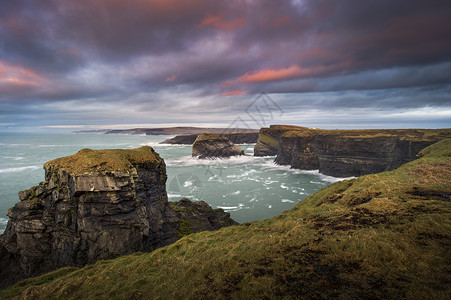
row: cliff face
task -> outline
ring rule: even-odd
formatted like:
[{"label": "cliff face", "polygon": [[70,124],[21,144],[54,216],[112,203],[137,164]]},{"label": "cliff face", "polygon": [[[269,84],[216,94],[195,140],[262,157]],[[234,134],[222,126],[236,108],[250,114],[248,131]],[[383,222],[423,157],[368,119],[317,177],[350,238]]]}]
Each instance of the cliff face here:
[{"label": "cliff face", "polygon": [[[0,259],[0,286],[4,286],[21,279],[65,266],[81,266],[93,263],[98,260],[111,258],[139,251],[149,251],[176,241],[180,236],[180,221],[183,216],[169,205],[165,185],[167,177],[164,160],[150,147],[127,150],[96,150],[84,149],[74,155],[48,162],[44,165],[46,181],[37,186],[19,193],[20,202],[8,211],[10,220],[4,233],[0,238],[0,251],[2,255]],[[197,231],[217,229],[222,226],[200,226]],[[227,213],[218,212],[221,218],[230,221],[228,225],[234,224]],[[190,201],[184,201],[184,206],[190,206]]]},{"label": "cliff face", "polygon": [[309,130],[308,128],[304,127],[285,125],[272,125],[268,128],[261,128],[259,134],[257,142],[254,148],[254,156],[272,156],[277,155],[279,148],[279,141],[282,135],[286,132],[295,130],[298,131],[302,131]]},{"label": "cliff face", "polygon": [[[251,132],[247,133],[237,133],[221,134],[219,135],[228,138],[232,142],[236,144],[249,144],[256,143],[258,139],[259,133],[257,132]],[[198,136],[200,134],[195,134],[191,135],[180,135],[170,139],[167,139],[159,144],[177,144],[192,145]]]},{"label": "cliff face", "polygon": [[244,150],[230,141],[226,137],[215,134],[200,134],[196,139],[192,147],[192,155],[202,159],[207,158],[215,158],[235,156],[244,155]]},{"label": "cliff face", "polygon": [[270,155],[276,153],[275,162],[282,165],[289,165],[293,168],[308,170],[319,170],[322,174],[340,177],[358,176],[392,170],[407,162],[414,160],[419,152],[424,148],[446,137],[451,137],[451,129],[438,130],[328,130],[310,129],[302,127],[276,125],[261,130],[259,140],[255,148],[255,155]]},{"label": "cliff face", "polygon": [[292,208],[273,218],[222,229],[218,231],[194,234],[181,239],[174,244],[151,253],[141,253],[99,263],[84,269],[67,268],[26,281],[7,290],[0,290],[0,299],[79,299],[91,295],[98,298],[127,299],[243,299],[449,299],[451,288],[449,283],[451,262],[450,250],[451,232],[451,139],[439,142],[423,150],[420,158],[393,171],[338,182],[315,193]]}]

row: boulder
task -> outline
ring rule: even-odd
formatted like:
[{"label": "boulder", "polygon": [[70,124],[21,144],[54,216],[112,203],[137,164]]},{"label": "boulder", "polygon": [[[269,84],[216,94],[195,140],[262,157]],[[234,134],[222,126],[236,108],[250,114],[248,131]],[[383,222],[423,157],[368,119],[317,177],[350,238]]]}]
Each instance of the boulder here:
[{"label": "boulder", "polygon": [[[179,204],[169,204],[165,185],[167,180],[165,161],[150,147],[142,147],[137,149],[121,150],[99,150],[83,149],[74,155],[50,161],[45,164],[45,182],[19,193],[20,202],[8,211],[9,221],[4,234],[0,236],[0,287],[4,287],[19,280],[66,266],[82,266],[93,263],[101,259],[108,259],[140,251],[150,251],[174,242],[186,232],[186,220],[199,226],[189,227],[189,232],[220,229],[220,227],[235,224],[228,213],[218,210],[213,210],[205,203],[195,204],[186,199]],[[180,207],[195,207],[191,210],[198,213],[186,216]]]},{"label": "boulder", "polygon": [[230,141],[229,139],[223,136],[216,134],[200,134],[196,139],[192,147],[192,156],[194,156],[202,159],[207,158],[217,158],[235,156],[244,155],[244,150]]}]

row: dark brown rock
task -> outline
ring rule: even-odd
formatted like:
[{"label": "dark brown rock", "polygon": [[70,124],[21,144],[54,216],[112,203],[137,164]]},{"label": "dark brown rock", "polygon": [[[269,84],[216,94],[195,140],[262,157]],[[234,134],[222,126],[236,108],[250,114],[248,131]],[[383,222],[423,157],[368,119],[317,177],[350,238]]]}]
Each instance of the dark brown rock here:
[{"label": "dark brown rock", "polygon": [[293,126],[274,125],[269,128],[261,128],[259,139],[254,151],[255,155],[269,155],[276,152],[275,162],[282,165],[289,165],[293,168],[308,170],[319,170],[322,174],[341,177],[357,176],[396,169],[403,164],[416,159],[416,155],[424,148],[444,138],[451,137],[451,129],[428,130],[424,129],[404,129],[400,130],[394,129],[370,130],[324,130]]},{"label": "dark brown rock", "polygon": [[230,218],[230,213],[225,212],[223,209],[212,209],[205,201],[199,201],[193,202],[186,198],[184,198],[176,202],[170,202],[170,206],[176,213],[179,220],[178,233],[179,237],[196,232],[209,230],[210,231],[233,225],[237,225],[239,224]]},{"label": "dark brown rock", "polygon": [[230,141],[226,137],[215,134],[200,134],[196,139],[192,147],[192,155],[202,159],[205,158],[220,158],[234,156],[244,155],[244,150]]},{"label": "dark brown rock", "polygon": [[271,125],[270,128],[261,128],[259,134],[257,142],[254,148],[254,156],[272,156],[277,155],[279,148],[279,141],[281,137],[285,132],[292,131],[299,131],[310,130],[305,127],[286,125]]},{"label": "dark brown rock", "polygon": [[[186,217],[170,207],[168,200],[165,185],[167,177],[164,160],[150,147],[142,147],[137,149],[123,150],[97,150],[83,149],[74,155],[48,162],[44,165],[45,173],[45,182],[28,190],[19,193],[20,202],[8,211],[9,221],[4,234],[0,236],[0,287],[4,287],[21,279],[47,272],[65,266],[82,266],[93,263],[100,259],[108,259],[140,251],[149,251],[176,241],[180,236],[181,217]],[[210,209],[201,203],[202,209],[190,217],[191,222],[200,225],[190,228],[192,232],[217,229],[224,225],[235,224],[228,214]],[[183,207],[189,206],[189,200],[183,200]],[[207,212],[207,216],[202,216],[202,212]]]}]

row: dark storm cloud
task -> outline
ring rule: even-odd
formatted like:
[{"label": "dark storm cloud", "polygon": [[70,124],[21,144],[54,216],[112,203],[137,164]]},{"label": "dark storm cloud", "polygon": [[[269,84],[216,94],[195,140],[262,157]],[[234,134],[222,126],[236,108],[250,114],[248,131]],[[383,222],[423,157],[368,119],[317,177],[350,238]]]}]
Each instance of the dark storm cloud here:
[{"label": "dark storm cloud", "polygon": [[[251,99],[262,90],[273,94],[288,95],[284,103],[291,112],[301,108],[305,94],[315,95],[317,101],[310,101],[310,107],[322,109],[357,107],[418,108],[429,106],[450,107],[451,100],[446,94],[451,84],[451,21],[451,2],[442,0],[389,1],[329,0],[236,0],[226,1],[194,0],[190,1],[170,0],[91,1],[87,0],[17,0],[0,2],[0,102],[8,106],[68,102],[48,109],[59,109],[61,115],[73,105],[80,108],[80,114],[73,113],[74,119],[83,118],[84,108],[97,109],[87,103],[114,103],[114,109],[136,105],[136,110],[149,111],[159,110],[160,114],[190,113],[195,114],[211,112],[212,116],[234,114],[245,106],[245,98]],[[104,108],[98,115],[113,116]]]}]

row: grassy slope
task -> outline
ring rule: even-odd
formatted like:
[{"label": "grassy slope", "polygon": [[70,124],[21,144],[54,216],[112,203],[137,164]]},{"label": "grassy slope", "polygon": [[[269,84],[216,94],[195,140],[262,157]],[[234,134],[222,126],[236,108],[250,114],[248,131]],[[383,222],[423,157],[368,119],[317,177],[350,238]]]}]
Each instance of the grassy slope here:
[{"label": "grassy slope", "polygon": [[451,181],[451,139],[439,142],[423,151],[423,157],[396,170],[337,183],[314,194],[290,210],[272,219],[226,228],[216,232],[205,232],[186,236],[174,244],[150,253],[141,253],[112,260],[99,262],[81,269],[67,268],[19,283],[9,289],[0,291],[0,298],[73,298],[77,299],[114,298],[196,298],[280,298],[323,298],[337,296],[344,298],[371,298],[450,299]]}]

